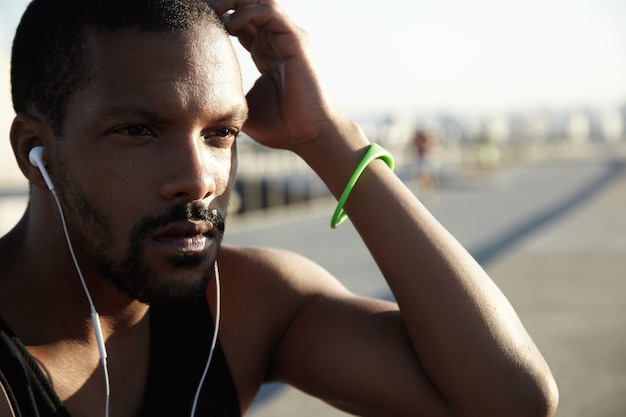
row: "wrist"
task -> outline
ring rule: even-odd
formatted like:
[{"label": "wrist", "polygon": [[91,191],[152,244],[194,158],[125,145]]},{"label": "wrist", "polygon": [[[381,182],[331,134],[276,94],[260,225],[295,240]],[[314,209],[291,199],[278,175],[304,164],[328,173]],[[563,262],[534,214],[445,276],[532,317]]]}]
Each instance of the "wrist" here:
[{"label": "wrist", "polygon": [[346,119],[336,125],[325,134],[320,136],[314,141],[307,142],[294,151],[315,171],[336,198],[339,198],[344,190],[345,186],[366,153],[371,144],[360,127],[353,120]]},{"label": "wrist", "polygon": [[340,198],[339,199],[337,207],[331,219],[331,228],[336,228],[348,217],[344,210],[344,207],[354,187],[362,174],[369,165],[372,162],[377,159],[382,159],[392,171],[393,170],[395,163],[392,155],[386,150],[376,143],[372,143],[356,168],[348,182]]}]

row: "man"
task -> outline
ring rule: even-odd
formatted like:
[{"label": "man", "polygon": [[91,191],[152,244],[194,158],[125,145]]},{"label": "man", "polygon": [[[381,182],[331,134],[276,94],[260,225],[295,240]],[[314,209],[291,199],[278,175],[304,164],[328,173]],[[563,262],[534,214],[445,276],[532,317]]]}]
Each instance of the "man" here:
[{"label": "man", "polygon": [[414,134],[412,142],[413,158],[413,162],[411,172],[413,181],[418,189],[430,192],[436,191],[438,186],[438,181],[434,158],[434,154],[438,145],[438,138],[434,133],[424,129],[417,129]]},{"label": "man", "polygon": [[[244,130],[264,145],[291,150],[303,158],[339,199],[370,145],[360,129],[336,108],[320,80],[304,35],[274,0],[217,0],[210,3],[219,18],[200,0],[133,1],[35,0],[23,17],[14,42],[12,70],[15,117],[10,137],[18,164],[31,183],[30,202],[23,219],[0,242],[0,379],[12,408],[25,415],[105,416],[165,415],[239,415],[245,413],[264,381],[285,381],[346,411],[367,416],[549,416],[555,411],[557,391],[549,369],[504,296],[469,254],[453,239],[376,156],[364,168],[344,202],[346,212],[363,237],[399,304],[367,299],[350,293],[321,267],[295,254],[268,249],[219,246],[236,167],[235,135]],[[242,91],[239,68],[227,34],[235,35],[250,52],[262,75],[246,97]],[[53,194],[47,188],[55,186],[77,262],[73,263]],[[210,348],[216,314],[220,312],[218,345],[213,352]],[[108,358],[101,358],[94,328],[100,326]],[[91,297],[101,322],[91,320],[87,298]],[[213,355],[206,380],[201,379],[207,356]],[[221,308],[216,299],[218,270],[221,277]],[[30,151],[43,146],[39,163]],[[46,183],[42,168],[49,174],[51,184]]]}]

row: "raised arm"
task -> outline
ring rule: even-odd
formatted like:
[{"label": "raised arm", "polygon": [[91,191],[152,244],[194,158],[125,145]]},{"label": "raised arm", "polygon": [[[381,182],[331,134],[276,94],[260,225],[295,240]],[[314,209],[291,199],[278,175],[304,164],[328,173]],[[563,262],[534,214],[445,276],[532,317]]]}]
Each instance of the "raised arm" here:
[{"label": "raised arm", "polygon": [[[277,358],[273,376],[287,380],[346,409],[363,415],[522,416],[548,416],[554,413],[558,395],[549,368],[505,297],[485,272],[468,253],[436,220],[381,160],[374,160],[362,174],[345,204],[346,211],[371,252],[397,300],[399,313],[395,305],[343,295],[314,300],[303,307],[285,337]],[[292,150],[303,158],[338,198],[370,144],[362,131],[339,110],[329,97],[318,75],[304,33],[288,19],[283,10],[273,0],[217,0],[212,3],[220,15],[235,10],[226,20],[226,27],[250,52],[262,75],[249,94],[250,118],[244,129],[258,141],[269,146]],[[310,360],[309,365],[301,363],[303,356]],[[299,340],[314,342],[304,345]],[[343,385],[334,382],[343,378]]]}]

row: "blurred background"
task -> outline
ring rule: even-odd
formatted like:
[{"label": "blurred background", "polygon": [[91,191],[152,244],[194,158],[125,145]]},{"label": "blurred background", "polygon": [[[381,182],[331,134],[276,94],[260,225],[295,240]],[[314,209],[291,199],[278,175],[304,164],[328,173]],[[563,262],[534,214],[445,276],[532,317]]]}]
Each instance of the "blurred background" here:
[{"label": "blurred background", "polygon": [[[416,130],[426,131],[434,144],[428,150],[431,165],[443,179],[458,169],[481,165],[493,167],[512,158],[522,158],[530,147],[538,144],[550,146],[586,142],[619,142],[624,140],[626,119],[626,2],[619,0],[479,0],[401,1],[382,8],[380,2],[356,0],[305,2],[286,0],[282,2],[294,20],[309,33],[324,76],[339,105],[363,127],[372,141],[380,142],[394,153],[400,165],[400,175],[413,175],[417,173],[414,141]],[[326,195],[325,187],[317,182],[295,156],[260,148],[244,136],[240,141],[239,211],[243,212]],[[10,48],[13,34],[27,0],[12,0],[0,4],[0,131],[8,132],[12,116],[8,76]],[[14,223],[14,207],[26,185],[13,161],[7,139],[0,142],[0,197],[0,231]],[[251,60],[236,42],[242,66],[245,87],[251,87],[258,74]]]},{"label": "blurred background", "polygon": [[[322,72],[338,104],[361,125],[371,139],[390,149],[397,161],[397,173],[485,267],[509,296],[551,365],[561,388],[561,417],[619,417],[626,415],[626,259],[626,190],[626,2],[622,0],[406,0],[385,3],[368,0],[320,0],[313,2],[282,0],[287,12],[310,36]],[[390,297],[349,223],[339,231],[325,231],[334,204],[326,189],[297,157],[286,152],[264,149],[243,134],[239,142],[240,165],[229,237],[231,243],[272,245],[297,250],[325,265],[353,290],[368,295]],[[7,135],[13,115],[8,76],[11,38],[27,0],[13,0],[0,3],[0,131],[5,133],[0,145],[0,234],[9,230],[21,216],[26,203],[27,186],[15,164]],[[273,385],[262,392],[251,416],[328,416],[343,415],[293,390]],[[246,52],[237,46],[246,87],[250,87],[258,75]],[[331,239],[345,249],[339,256],[325,243]]]}]

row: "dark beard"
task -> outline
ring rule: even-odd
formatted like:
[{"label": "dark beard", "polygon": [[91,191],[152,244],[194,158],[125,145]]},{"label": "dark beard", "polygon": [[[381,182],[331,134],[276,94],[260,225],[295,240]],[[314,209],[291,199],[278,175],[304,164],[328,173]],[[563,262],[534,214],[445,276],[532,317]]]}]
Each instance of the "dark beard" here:
[{"label": "dark beard", "polygon": [[[191,203],[174,206],[164,215],[143,218],[131,231],[130,245],[123,262],[118,265],[102,257],[96,256],[93,260],[101,270],[121,292],[130,297],[146,304],[182,302],[194,300],[204,295],[216,261],[225,227],[225,221],[224,216],[216,210],[212,210],[200,203]],[[182,221],[202,221],[212,223],[215,229],[219,231],[215,238],[215,251],[210,254],[184,254],[169,258],[170,265],[180,270],[196,268],[208,259],[208,267],[204,269],[200,278],[180,285],[175,282],[168,282],[164,285],[155,285],[151,278],[152,273],[149,267],[141,262],[144,248],[141,242],[155,230],[171,223]]]},{"label": "dark beard", "polygon": [[[216,261],[225,227],[225,215],[215,209],[210,209],[202,203],[183,203],[172,207],[161,215],[143,217],[130,231],[128,248],[121,259],[114,259],[111,255],[113,240],[111,223],[108,218],[88,197],[88,193],[68,178],[69,167],[61,157],[57,161],[59,166],[60,180],[57,187],[74,247],[82,252],[119,291],[129,297],[147,304],[154,303],[170,303],[183,301],[199,297],[204,295]],[[187,279],[153,279],[156,273],[149,263],[144,261],[145,243],[153,231],[168,224],[182,221],[199,221],[210,222],[216,231],[211,251],[200,254],[186,254],[172,257],[168,260],[170,265]],[[207,264],[199,277],[185,274],[199,274],[191,270],[203,264]]]}]

